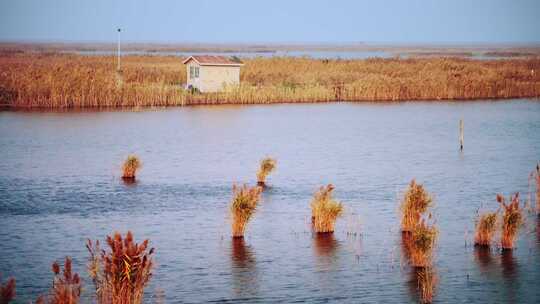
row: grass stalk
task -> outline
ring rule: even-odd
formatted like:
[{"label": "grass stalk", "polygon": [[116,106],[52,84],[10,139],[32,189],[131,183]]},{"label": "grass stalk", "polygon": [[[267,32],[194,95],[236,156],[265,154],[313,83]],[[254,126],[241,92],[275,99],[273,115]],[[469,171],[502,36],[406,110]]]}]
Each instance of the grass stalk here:
[{"label": "grass stalk", "polygon": [[141,167],[141,163],[139,159],[136,155],[129,155],[125,161],[122,167],[122,171],[123,173],[122,178],[127,179],[135,179],[137,170]]},{"label": "grass stalk", "polygon": [[475,246],[484,246],[489,247],[492,241],[492,238],[496,230],[497,212],[489,212],[479,216],[476,226],[475,237]]},{"label": "grass stalk", "polygon": [[428,224],[423,218],[415,227],[411,233],[410,246],[410,262],[411,266],[418,268],[428,267],[431,263],[432,259],[432,253],[437,239],[438,233],[438,229],[432,224]]},{"label": "grass stalk", "polygon": [[409,232],[413,231],[416,226],[419,222],[422,214],[432,205],[432,199],[428,192],[427,192],[422,184],[417,184],[414,178],[410,183],[404,195],[404,197],[401,203],[402,219],[401,224],[401,228],[403,232]]}]

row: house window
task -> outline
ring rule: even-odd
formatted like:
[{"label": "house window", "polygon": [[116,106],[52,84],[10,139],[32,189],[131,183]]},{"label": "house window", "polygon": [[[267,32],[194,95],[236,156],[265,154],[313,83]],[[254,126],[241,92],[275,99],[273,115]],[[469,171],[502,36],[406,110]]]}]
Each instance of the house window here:
[{"label": "house window", "polygon": [[190,77],[191,79],[195,78],[199,78],[199,67],[194,66],[190,66]]}]

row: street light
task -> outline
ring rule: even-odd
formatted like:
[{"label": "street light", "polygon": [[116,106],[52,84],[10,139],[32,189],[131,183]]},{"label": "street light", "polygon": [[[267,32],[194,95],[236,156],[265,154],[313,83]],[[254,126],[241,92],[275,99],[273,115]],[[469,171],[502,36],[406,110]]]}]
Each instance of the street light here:
[{"label": "street light", "polygon": [[117,65],[117,70],[119,73],[121,69],[120,62],[120,36],[121,30],[119,27],[117,30],[118,34],[117,49],[117,58],[118,56]]}]

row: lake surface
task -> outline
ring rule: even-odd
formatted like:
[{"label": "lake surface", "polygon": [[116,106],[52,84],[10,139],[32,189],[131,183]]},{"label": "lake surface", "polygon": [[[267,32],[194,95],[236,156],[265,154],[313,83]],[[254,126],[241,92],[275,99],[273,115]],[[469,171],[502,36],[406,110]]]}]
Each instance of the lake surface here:
[{"label": "lake surface", "polygon": [[[84,302],[91,302],[93,287],[86,273],[87,253],[84,245],[87,238],[103,240],[108,233],[132,230],[137,240],[148,238],[156,249],[156,267],[145,300],[152,304],[158,294],[164,296],[167,303],[186,302],[370,302],[403,303],[417,301],[416,282],[402,254],[398,207],[399,197],[412,177],[424,184],[434,197],[433,215],[441,232],[434,261],[438,277],[435,299],[438,303],[538,303],[540,299],[540,224],[535,215],[528,212],[514,252],[502,255],[498,250],[479,252],[471,245],[477,208],[498,209],[495,193],[521,192],[523,201],[527,199],[528,175],[540,159],[540,102],[534,99],[488,102],[349,103],[282,105],[189,107],[129,112],[0,112],[0,220],[0,274],[17,277],[17,303],[25,303],[48,290],[52,277],[49,264],[68,255],[74,258],[74,269],[84,277]],[[278,159],[278,169],[271,176],[256,215],[249,224],[244,243],[231,240],[228,207],[233,183],[254,183],[259,159],[269,155]],[[311,234],[309,202],[315,189],[329,182],[336,186],[335,195],[346,207],[346,215],[338,220],[334,236],[319,238]],[[136,153],[144,163],[135,185],[125,185],[119,177],[121,165],[128,153]],[[465,125],[465,149],[461,154],[458,148],[458,121],[462,117]]]}]

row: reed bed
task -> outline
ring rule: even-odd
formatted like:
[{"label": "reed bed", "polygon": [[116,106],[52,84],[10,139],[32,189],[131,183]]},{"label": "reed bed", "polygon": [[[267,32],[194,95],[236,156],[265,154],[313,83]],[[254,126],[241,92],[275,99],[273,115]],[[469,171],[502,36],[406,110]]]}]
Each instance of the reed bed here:
[{"label": "reed bed", "polygon": [[479,216],[476,226],[475,237],[475,246],[480,246],[489,247],[491,244],[493,236],[496,230],[497,216],[498,212],[489,212]]},{"label": "reed bed", "polygon": [[276,167],[276,163],[277,163],[275,159],[268,157],[263,159],[262,159],[260,163],[260,167],[257,173],[257,183],[259,186],[266,187],[266,178]]},{"label": "reed bed", "polygon": [[112,56],[88,56],[68,54],[20,53],[2,53],[0,60],[0,103],[15,107],[68,108],[97,107],[173,106],[211,104],[251,104],[348,101],[379,101],[520,98],[540,96],[540,59],[477,60],[454,58],[402,58],[353,60],[297,58],[280,57],[243,59],[245,64],[241,71],[241,87],[222,93],[192,94],[181,89],[181,85],[186,83],[186,71],[181,62],[183,58],[168,56],[124,56],[122,63],[122,84],[118,85],[116,71],[116,58]]},{"label": "reed bed", "polygon": [[239,187],[233,184],[233,196],[230,208],[230,211],[232,215],[232,234],[233,238],[243,238],[247,224],[255,212],[262,190],[260,186],[250,187],[246,185]]},{"label": "reed bed", "polygon": [[141,167],[141,162],[137,156],[135,155],[129,155],[125,161],[122,167],[122,171],[123,173],[122,178],[125,179],[135,179],[137,170]]},{"label": "reed bed", "polygon": [[432,204],[432,198],[426,190],[422,184],[419,184],[413,179],[410,183],[404,195],[404,197],[401,203],[401,209],[402,215],[401,228],[403,232],[410,232],[414,230],[417,224],[418,224],[423,213],[425,213]]},{"label": "reed bed", "polygon": [[415,227],[412,232],[410,240],[410,262],[411,266],[418,268],[424,268],[430,266],[432,261],[432,254],[438,235],[438,231],[434,224],[428,224],[423,218]]},{"label": "reed bed", "polygon": [[343,204],[333,199],[331,194],[335,187],[331,184],[328,185],[321,187],[315,192],[313,200],[311,201],[312,221],[313,228],[316,233],[334,233],[336,219],[342,215],[343,211]]},{"label": "reed bed", "polygon": [[503,211],[502,221],[501,244],[501,248],[504,250],[509,250],[514,248],[514,242],[519,231],[519,229],[523,222],[523,218],[522,211],[519,205],[519,193],[514,193],[516,194],[510,196],[510,203],[507,204],[505,199],[503,195],[497,194],[497,201],[501,204]]},{"label": "reed bed", "polygon": [[0,304],[7,304],[13,300],[16,296],[16,282],[15,278],[10,278],[3,284],[2,285],[0,281]]},{"label": "reed bed", "polygon": [[87,240],[87,248],[90,254],[90,261],[88,266],[88,270],[95,287],[97,302],[101,304],[138,304],[143,302],[144,289],[151,278],[152,274],[154,248],[148,249],[149,241],[145,240],[140,244],[135,242],[132,234],[129,230],[124,239],[120,233],[115,233],[112,237],[107,235],[107,244],[109,247],[109,251],[101,250],[99,241],[94,242]]}]

